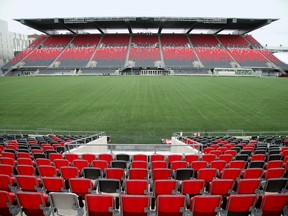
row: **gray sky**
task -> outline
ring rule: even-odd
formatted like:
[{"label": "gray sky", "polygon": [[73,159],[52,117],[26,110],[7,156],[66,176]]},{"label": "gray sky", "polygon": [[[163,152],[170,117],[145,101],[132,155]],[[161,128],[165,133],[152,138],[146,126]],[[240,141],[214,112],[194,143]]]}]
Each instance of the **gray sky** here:
[{"label": "gray sky", "polygon": [[79,1],[71,0],[0,0],[0,18],[9,22],[9,31],[27,34],[32,34],[36,32],[26,27],[11,20],[18,18],[34,18],[77,17],[95,17],[118,16],[158,16],[187,17],[201,17],[258,18],[279,18],[280,20],[260,29],[250,33],[263,45],[268,44],[268,46],[280,46],[278,45],[288,46],[288,0],[196,0],[179,0],[175,1],[169,0],[144,0],[140,1],[134,0],[81,0]]}]

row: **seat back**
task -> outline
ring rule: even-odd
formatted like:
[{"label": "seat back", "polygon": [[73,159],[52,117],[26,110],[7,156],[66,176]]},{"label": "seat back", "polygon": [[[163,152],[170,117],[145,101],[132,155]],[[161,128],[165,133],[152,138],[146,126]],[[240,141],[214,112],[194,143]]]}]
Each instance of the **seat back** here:
[{"label": "seat back", "polygon": [[261,179],[259,178],[254,179],[250,178],[252,179],[241,179],[238,181],[237,188],[237,193],[240,194],[253,194],[257,193],[260,187],[261,181]]},{"label": "seat back", "polygon": [[9,175],[1,174],[0,175],[0,190],[9,191],[11,190],[9,189],[13,186],[13,182],[10,176]]},{"label": "seat back", "polygon": [[65,190],[65,183],[63,178],[59,177],[43,177],[42,180],[43,186],[45,190],[49,193],[50,192],[61,192]]},{"label": "seat back", "polygon": [[193,178],[194,174],[194,170],[191,168],[179,168],[177,169],[176,169],[174,173],[175,173],[174,178],[177,180],[188,180]]},{"label": "seat back", "polygon": [[154,181],[157,180],[161,180],[170,179],[172,175],[172,170],[167,168],[157,168],[159,169],[154,169],[152,172],[153,176],[152,176]]},{"label": "seat back", "polygon": [[288,178],[271,178],[273,179],[268,179],[265,184],[264,188],[264,192],[277,193],[279,193],[286,189],[287,189],[288,183]]},{"label": "seat back", "polygon": [[185,161],[172,161],[170,165],[170,167],[174,172],[176,169],[183,168],[187,168],[188,163]]},{"label": "seat back", "polygon": [[255,194],[233,194],[228,197],[226,209],[228,211],[228,215],[236,214],[239,215],[242,213],[242,215],[249,215],[254,207],[256,203],[257,199],[257,195]]},{"label": "seat back", "polygon": [[56,168],[56,169],[60,170],[61,168],[61,167],[65,166],[69,166],[70,164],[68,160],[66,159],[54,159],[54,162],[53,162]]},{"label": "seat back", "polygon": [[181,193],[185,195],[187,194],[192,195],[199,195],[203,193],[204,193],[205,181],[201,179],[192,179],[190,180],[186,180],[182,181],[181,188]]},{"label": "seat back", "polygon": [[126,154],[117,154],[116,156],[116,160],[120,160],[128,162],[130,161],[130,155]]},{"label": "seat back", "polygon": [[98,185],[98,193],[115,193],[119,194],[120,192],[121,187],[120,184],[120,180],[114,179],[100,179],[97,181]]},{"label": "seat back", "polygon": [[217,172],[220,172],[225,168],[227,163],[226,162],[225,160],[213,160],[215,161],[211,161],[210,168],[215,168],[219,171]]},{"label": "seat back", "polygon": [[101,153],[103,154],[99,154],[99,160],[105,160],[109,165],[112,159],[113,161],[113,155],[111,154]]},{"label": "seat back", "polygon": [[18,165],[29,165],[33,166],[33,162],[31,158],[18,158],[17,161]]},{"label": "seat back", "polygon": [[151,162],[151,170],[153,171],[155,169],[164,168],[168,168],[168,163],[167,162],[163,160],[164,161],[155,161]]},{"label": "seat back", "polygon": [[146,195],[123,195],[120,197],[121,209],[122,215],[137,216],[147,216],[147,211],[149,210],[150,206],[150,197]]},{"label": "seat back", "polygon": [[[56,208],[57,210],[58,215],[60,214],[62,210],[67,210],[72,211],[70,210],[75,210],[80,213],[81,211],[80,205],[79,204],[78,197],[75,193],[61,192],[51,192],[50,194],[49,192],[49,197],[51,205],[52,208]],[[82,214],[77,214],[80,215]]]},{"label": "seat back", "polygon": [[[16,205],[14,207],[14,202],[13,204],[15,198],[15,194],[13,193],[8,193],[10,192],[0,190],[0,215],[5,216],[16,215],[18,214],[20,210]],[[13,211],[13,213],[12,215],[10,211]]]},{"label": "seat back", "polygon": [[39,188],[39,184],[36,177],[35,176],[23,175],[17,175],[16,177],[16,181],[19,189],[21,189],[23,191],[35,191],[36,193],[38,186]]},{"label": "seat back", "polygon": [[18,165],[17,167],[17,171],[19,175],[36,175],[36,168],[35,170],[34,166],[28,165]]},{"label": "seat back", "polygon": [[92,179],[90,180],[95,180],[99,178],[102,178],[103,175],[101,170],[100,168],[90,167],[86,167],[82,169],[82,176],[85,178]]},{"label": "seat back", "polygon": [[82,159],[87,160],[90,165],[92,161],[95,160],[96,160],[96,156],[97,155],[93,154],[86,153],[82,155]]},{"label": "seat back", "polygon": [[266,180],[274,178],[280,178],[284,176],[285,172],[285,168],[270,168],[272,169],[268,169],[264,175],[266,179]]},{"label": "seat back", "polygon": [[152,154],[154,155],[150,155],[150,162],[159,161],[164,161],[165,160],[165,156],[160,154]]},{"label": "seat back", "polygon": [[260,208],[262,211],[262,216],[281,215],[283,211],[285,206],[287,206],[288,202],[288,194],[286,193],[284,194],[265,194],[262,198],[261,206]]},{"label": "seat back", "polygon": [[106,168],[105,170],[106,178],[109,179],[114,179],[123,180],[125,178],[125,174],[124,169],[120,168]]},{"label": "seat back", "polygon": [[61,175],[64,180],[69,180],[71,178],[75,178],[79,176],[79,171],[77,167],[63,166],[65,167],[61,167],[60,170]]},{"label": "seat back", "polygon": [[42,165],[44,166],[39,166],[38,168],[40,176],[43,177],[52,177],[57,176],[57,171],[55,167],[54,166],[50,166]]},{"label": "seat back", "polygon": [[156,203],[157,215],[159,216],[163,216],[167,215],[167,216],[171,215],[176,216],[182,216],[184,208],[185,208],[185,196],[183,195],[159,195],[157,198]]},{"label": "seat back", "polygon": [[[192,197],[190,200],[190,209],[193,215],[198,215],[213,216],[219,211],[222,199],[222,196],[218,195],[199,195]],[[206,204],[210,203],[209,204],[209,205]]]},{"label": "seat back", "polygon": [[233,179],[234,181],[238,179],[239,178],[241,173],[241,169],[237,168],[226,168],[222,170],[221,174],[221,178],[224,179]]},{"label": "seat back", "polygon": [[261,168],[246,168],[248,169],[244,170],[243,174],[243,178],[245,179],[262,178],[263,173],[263,169]]},{"label": "seat back", "polygon": [[147,179],[148,177],[148,170],[143,168],[132,168],[130,169],[129,170],[129,179]]},{"label": "seat back", "polygon": [[[23,208],[25,214],[28,215],[44,215],[43,211],[48,211],[47,206],[48,197],[46,194],[42,194],[38,192],[26,192],[20,191],[16,193],[16,195],[18,202],[19,206]],[[33,202],[30,201],[34,200],[33,201]]]},{"label": "seat back", "polygon": [[91,180],[90,179],[80,178],[70,178],[69,181],[70,189],[72,193],[75,193],[80,196],[84,199],[85,195],[88,194],[92,192],[94,188],[94,186]]},{"label": "seat back", "polygon": [[72,162],[72,164],[73,166],[78,168],[78,169],[81,174],[82,169],[86,167],[89,167],[89,164],[87,160],[81,159],[74,159]]},{"label": "seat back", "polygon": [[215,168],[202,168],[204,169],[199,169],[197,173],[197,177],[198,179],[202,179],[206,181],[207,182],[211,182],[215,177],[216,179],[217,173],[217,169]]},{"label": "seat back", "polygon": [[94,160],[91,162],[91,166],[96,168],[100,168],[103,173],[105,170],[108,166],[108,162],[105,160]]},{"label": "seat back", "polygon": [[168,195],[175,194],[177,190],[177,181],[175,180],[158,180],[154,181],[154,194],[156,198],[159,195]]},{"label": "seat back", "polygon": [[211,183],[210,181],[209,193],[213,195],[220,195],[225,196],[229,195],[232,191],[234,186],[234,181],[231,179],[214,179]]},{"label": "seat back", "polygon": [[14,166],[6,164],[0,164],[0,174],[3,174],[11,176],[14,174]]},{"label": "seat back", "polygon": [[112,160],[111,163],[111,167],[114,168],[118,168],[127,169],[127,162],[123,160]]},{"label": "seat back", "polygon": [[139,195],[144,195],[148,193],[148,180],[133,180],[128,179],[125,183],[125,190],[126,194]]},{"label": "seat back", "polygon": [[112,195],[96,194],[89,194],[85,196],[86,203],[86,207],[87,215],[91,215],[96,216],[96,215],[103,216],[112,216],[113,214],[113,210],[115,210],[115,199]]},{"label": "seat back", "polygon": [[192,169],[195,171],[198,171],[200,169],[208,167],[207,166],[207,162],[205,161],[192,161],[194,162],[190,162],[192,163],[190,164]]},{"label": "seat back", "polygon": [[229,168],[235,168],[244,169],[246,164],[246,161],[242,160],[234,160],[236,161],[231,161],[228,165]]},{"label": "seat back", "polygon": [[131,164],[131,168],[141,168],[148,169],[148,163],[145,161],[135,160],[137,161],[132,161]]},{"label": "seat back", "polygon": [[148,156],[143,154],[136,154],[134,155],[133,156],[132,162],[133,161],[143,161],[147,162],[148,160]]}]

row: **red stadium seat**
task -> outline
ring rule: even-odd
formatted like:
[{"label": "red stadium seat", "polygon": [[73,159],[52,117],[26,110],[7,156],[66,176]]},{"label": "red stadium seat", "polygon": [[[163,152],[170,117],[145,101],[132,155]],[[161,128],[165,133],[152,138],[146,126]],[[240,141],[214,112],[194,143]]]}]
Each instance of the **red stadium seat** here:
[{"label": "red stadium seat", "polygon": [[229,195],[227,202],[226,210],[229,216],[230,215],[236,214],[239,215],[250,215],[251,213],[251,212],[255,206],[257,199],[257,195],[255,194],[245,194],[237,195],[239,194]]},{"label": "red stadium seat", "polygon": [[150,205],[150,197],[146,195],[122,195],[120,199],[121,205],[121,211],[122,215],[137,216],[146,216],[148,211],[149,211]]},{"label": "red stadium seat", "polygon": [[[20,208],[21,206],[26,216],[42,216],[47,214],[50,212],[51,214],[51,209],[47,206],[48,198],[49,197],[45,194],[42,194],[38,192],[20,192],[20,191],[16,193],[16,195]],[[33,200],[33,202],[30,201]]]},{"label": "red stadium seat", "polygon": [[16,205],[14,203],[15,198],[15,194],[10,192],[0,190],[0,215],[3,216],[7,216],[16,215],[20,212],[20,208]]},{"label": "red stadium seat", "polygon": [[98,215],[109,216],[113,216],[113,210],[115,210],[115,200],[114,196],[101,194],[88,194],[85,196],[86,202],[86,210],[88,215]]},{"label": "red stadium seat", "polygon": [[[194,216],[203,216],[201,215],[210,216],[215,216],[220,209],[220,207],[222,200],[222,196],[218,195],[198,195],[193,197],[192,197],[190,201],[190,209],[193,215]],[[206,204],[209,203],[209,205]]]},{"label": "red stadium seat", "polygon": [[139,195],[143,195],[148,194],[148,180],[138,180],[140,179],[135,180],[127,179],[125,182],[125,190],[126,194]]},{"label": "red stadium seat", "polygon": [[[282,215],[283,211],[284,211],[284,207],[288,205],[288,194],[286,193],[284,194],[265,194],[262,198],[261,206],[260,208],[262,212],[262,216],[269,216],[273,215],[274,216],[278,216]],[[287,211],[287,209],[285,210]],[[287,212],[285,213],[287,214]]]},{"label": "red stadium seat", "polygon": [[182,216],[183,212],[185,209],[185,196],[183,195],[159,195],[157,198],[156,203],[157,208],[156,206],[157,215],[160,216]]}]

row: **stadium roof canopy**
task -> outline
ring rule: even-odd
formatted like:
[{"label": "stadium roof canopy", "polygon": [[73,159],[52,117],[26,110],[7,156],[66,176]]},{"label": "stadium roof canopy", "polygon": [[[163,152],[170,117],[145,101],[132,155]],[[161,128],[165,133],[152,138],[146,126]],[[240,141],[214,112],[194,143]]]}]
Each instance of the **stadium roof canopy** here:
[{"label": "stadium roof canopy", "polygon": [[46,34],[50,34],[59,31],[69,31],[74,34],[77,34],[86,30],[97,30],[101,33],[105,33],[106,30],[121,29],[125,29],[132,33],[136,30],[143,29],[153,29],[160,33],[166,29],[182,30],[187,33],[193,33],[194,30],[208,30],[208,34],[217,34],[225,30],[232,31],[232,34],[245,34],[269,24],[277,20],[278,19],[273,19],[235,18],[216,18],[170,17],[89,17],[85,18],[55,18],[33,19],[14,19],[17,21],[29,27],[37,30]]}]

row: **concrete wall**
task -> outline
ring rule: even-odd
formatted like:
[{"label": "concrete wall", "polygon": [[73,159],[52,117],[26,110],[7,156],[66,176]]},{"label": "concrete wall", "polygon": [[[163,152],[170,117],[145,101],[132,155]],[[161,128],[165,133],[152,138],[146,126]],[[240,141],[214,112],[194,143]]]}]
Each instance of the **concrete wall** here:
[{"label": "concrete wall", "polygon": [[107,136],[103,136],[98,139],[86,144],[79,147],[71,150],[70,152],[72,153],[81,154],[88,153],[95,154],[104,153],[108,153],[108,149],[107,144],[108,144],[107,140]]},{"label": "concrete wall", "polygon": [[172,153],[176,153],[180,154],[178,153],[185,154],[197,154],[199,153],[198,150],[197,150],[186,144],[181,141],[179,141],[176,137],[172,137],[171,152]]}]

